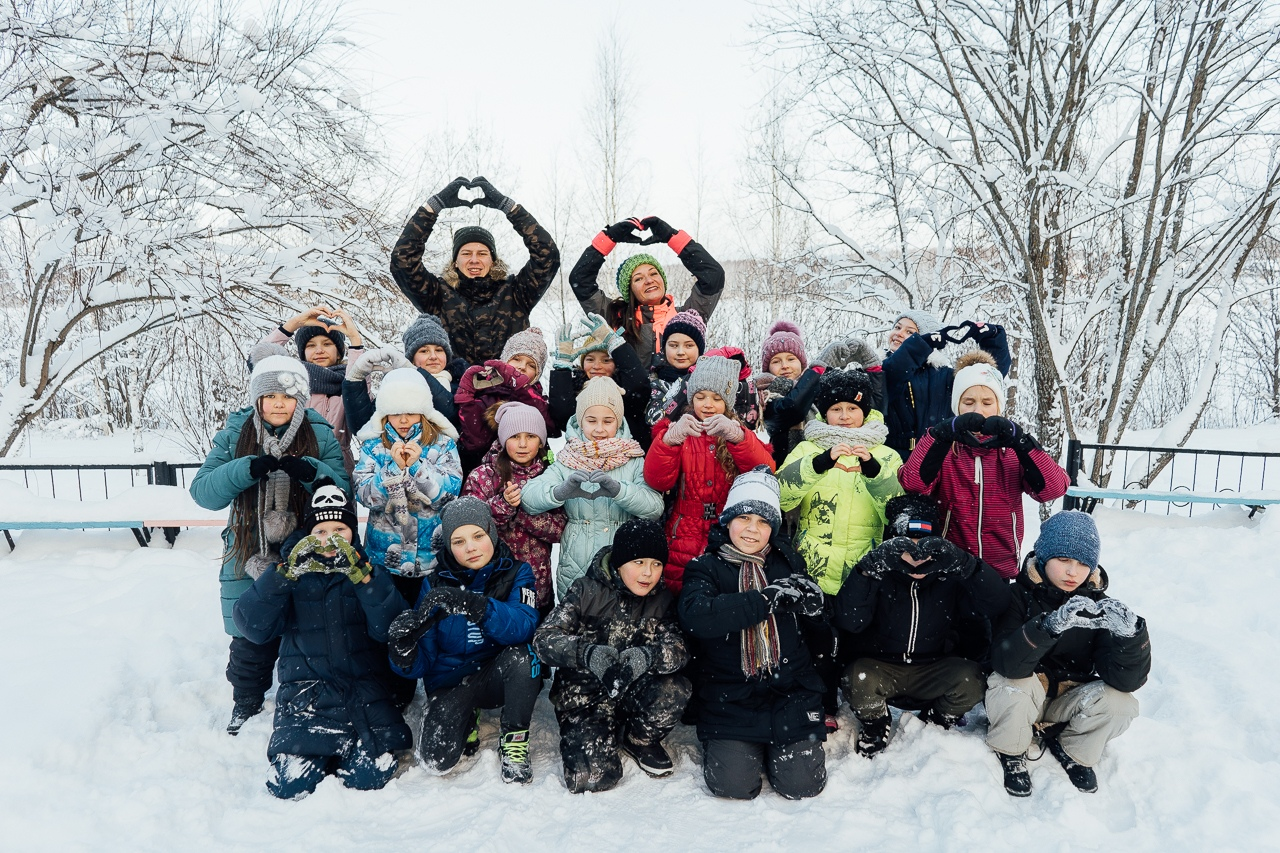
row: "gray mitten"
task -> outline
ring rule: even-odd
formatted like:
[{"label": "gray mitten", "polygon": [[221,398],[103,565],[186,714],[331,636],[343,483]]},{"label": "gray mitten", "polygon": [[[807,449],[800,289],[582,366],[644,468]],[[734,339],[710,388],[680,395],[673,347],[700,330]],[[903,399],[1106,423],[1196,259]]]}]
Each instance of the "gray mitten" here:
[{"label": "gray mitten", "polygon": [[618,662],[619,656],[617,650],[610,646],[599,644],[588,644],[580,651],[580,660],[582,667],[590,672],[603,682],[606,674],[612,666]]},{"label": "gray mitten", "polygon": [[345,374],[346,379],[354,381],[363,381],[372,371],[386,372],[395,368],[411,366],[410,362],[405,358],[402,352],[390,347],[383,347],[366,351],[363,356],[357,358],[354,364],[350,365]]},{"label": "gray mitten", "polygon": [[1101,627],[1117,637],[1134,637],[1143,626],[1144,620],[1117,599],[1107,598],[1098,602],[1103,612],[1101,620]]},{"label": "gray mitten", "polygon": [[743,427],[732,419],[722,414],[715,414],[707,418],[703,423],[705,433],[717,438],[721,438],[730,443],[737,443],[743,440],[744,436]]},{"label": "gray mitten", "polygon": [[1040,624],[1050,635],[1057,637],[1067,630],[1074,628],[1101,628],[1100,620],[1103,612],[1101,604],[1081,595],[1075,595],[1057,609],[1044,615]]},{"label": "gray mitten", "polygon": [[563,482],[553,488],[551,494],[554,499],[562,503],[574,498],[594,499],[595,495],[582,489],[582,485],[589,481],[588,476],[581,471],[573,470]]},{"label": "gray mitten", "polygon": [[685,439],[704,432],[703,425],[693,414],[689,413],[672,423],[670,427],[663,437],[664,444],[671,446],[680,446]]},{"label": "gray mitten", "polygon": [[617,498],[620,493],[621,487],[620,483],[608,473],[603,471],[593,471],[589,477],[589,481],[595,483],[599,486],[598,490],[591,496],[594,498],[607,498],[612,499]]},{"label": "gray mitten", "polygon": [[624,650],[619,654],[617,662],[609,669],[601,680],[610,698],[616,698],[624,693],[628,687],[648,671],[652,664],[653,654],[647,647],[632,647]]}]

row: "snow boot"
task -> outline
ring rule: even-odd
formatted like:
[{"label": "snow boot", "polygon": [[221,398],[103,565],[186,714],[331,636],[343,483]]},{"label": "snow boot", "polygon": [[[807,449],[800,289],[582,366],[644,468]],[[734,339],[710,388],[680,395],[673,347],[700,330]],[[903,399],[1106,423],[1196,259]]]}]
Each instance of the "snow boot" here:
[{"label": "snow boot", "polygon": [[887,748],[892,722],[890,714],[886,713],[881,716],[868,719],[858,716],[860,731],[854,748],[858,754],[870,758]]},{"label": "snow boot", "polygon": [[1093,769],[1075,762],[1065,751],[1056,737],[1046,736],[1044,741],[1047,748],[1064,769],[1073,785],[1082,792],[1089,793],[1096,792],[1098,787],[1096,775]]},{"label": "snow boot", "polygon": [[463,752],[463,757],[468,757],[476,755],[479,749],[479,726],[481,714],[481,710],[477,709],[472,727],[465,742]]},{"label": "snow boot", "polygon": [[516,782],[526,785],[532,781],[532,771],[529,753],[529,743],[530,733],[528,729],[503,732],[500,745],[501,759],[501,773],[504,783]]},{"label": "snow boot", "polygon": [[644,772],[651,777],[658,778],[670,775],[674,769],[673,763],[665,749],[660,743],[650,744],[638,744],[633,742],[630,737],[622,738],[621,751],[632,758],[640,768]]},{"label": "snow boot", "polygon": [[827,734],[831,735],[837,732],[840,728],[838,718],[835,714],[825,714],[824,719],[824,724]]},{"label": "snow boot", "polygon": [[262,711],[263,705],[263,699],[247,700],[235,700],[231,717],[226,729],[227,733],[232,736],[237,736],[244,723]]},{"label": "snow boot", "polygon": [[1025,797],[1030,796],[1032,789],[1025,753],[1016,756],[996,753],[1003,770],[1005,791],[1009,794],[1016,797]]},{"label": "snow boot", "polygon": [[964,714],[956,715],[942,714],[934,705],[930,705],[927,709],[920,714],[919,718],[922,722],[935,724],[946,730],[950,729],[954,726],[964,726]]}]

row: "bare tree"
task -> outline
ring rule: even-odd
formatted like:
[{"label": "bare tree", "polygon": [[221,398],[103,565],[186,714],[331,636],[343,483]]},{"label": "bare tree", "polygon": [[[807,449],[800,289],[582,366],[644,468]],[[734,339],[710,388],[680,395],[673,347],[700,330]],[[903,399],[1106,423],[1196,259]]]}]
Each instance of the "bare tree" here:
[{"label": "bare tree", "polygon": [[611,223],[631,214],[639,199],[634,183],[635,165],[630,139],[632,133],[636,98],[634,69],[625,38],[615,20],[605,32],[598,43],[595,68],[596,80],[585,114],[587,133],[590,144],[589,166],[594,205],[593,212],[605,223]]}]

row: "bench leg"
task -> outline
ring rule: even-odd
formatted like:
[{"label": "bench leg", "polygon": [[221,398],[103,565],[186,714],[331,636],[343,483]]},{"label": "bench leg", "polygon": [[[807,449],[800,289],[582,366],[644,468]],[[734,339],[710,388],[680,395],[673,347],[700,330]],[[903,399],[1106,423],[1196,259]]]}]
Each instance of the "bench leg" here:
[{"label": "bench leg", "polygon": [[11,535],[9,530],[5,529],[3,533],[11,552],[16,548],[15,543]]},{"label": "bench leg", "polygon": [[139,528],[130,528],[139,544],[142,547],[147,547],[148,543],[147,539],[144,534],[144,530]]},{"label": "bench leg", "polygon": [[1098,501],[1098,498],[1085,498],[1081,500],[1081,507],[1086,514],[1092,514]]},{"label": "bench leg", "polygon": [[175,545],[180,528],[176,527],[165,527],[163,529],[164,537],[168,544],[172,547]]}]

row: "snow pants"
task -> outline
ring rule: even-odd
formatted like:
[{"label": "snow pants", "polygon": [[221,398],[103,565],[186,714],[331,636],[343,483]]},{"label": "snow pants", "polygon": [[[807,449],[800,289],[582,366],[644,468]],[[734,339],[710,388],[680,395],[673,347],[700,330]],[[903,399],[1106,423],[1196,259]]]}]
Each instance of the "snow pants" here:
[{"label": "snow pants", "polygon": [[785,745],[779,745],[712,738],[704,743],[704,779],[712,794],[719,797],[747,800],[754,799],[762,790],[762,772],[768,776],[771,785],[778,794],[788,799],[802,799],[815,796],[822,792],[827,781],[824,744],[818,740],[805,740]]},{"label": "snow pants", "polygon": [[375,790],[383,788],[394,776],[398,765],[395,757],[388,752],[375,757],[357,743],[340,756],[308,756],[281,754],[272,759],[273,777],[267,781],[268,791],[280,799],[297,799],[313,792],[326,775],[335,774],[346,787],[361,790]]},{"label": "snow pants", "polygon": [[1044,684],[1035,676],[1019,679],[1009,679],[994,672],[989,678],[985,701],[987,714],[990,722],[986,743],[996,752],[1008,755],[1020,755],[1026,752],[1032,742],[1034,726],[1038,723],[1066,723],[1057,738],[1065,753],[1079,764],[1089,767],[1096,765],[1107,743],[1125,731],[1140,711],[1135,695],[1117,690],[1099,680],[1078,685],[1049,702]]},{"label": "snow pants", "polygon": [[[411,679],[402,677],[396,673],[392,672],[388,682],[393,701],[397,709],[403,713],[412,701],[417,691],[418,679]],[[416,606],[424,580],[422,577],[412,578],[388,572],[394,585],[411,609]]]},{"label": "snow pants", "polygon": [[846,699],[855,713],[862,719],[878,718],[888,714],[888,706],[897,700],[913,706],[930,705],[944,715],[960,716],[972,709],[983,697],[984,683],[979,665],[967,659],[951,656],[932,663],[910,664],[889,663],[869,658],[859,659],[846,669],[842,683]]},{"label": "snow pants", "polygon": [[430,769],[443,772],[452,769],[460,759],[475,719],[476,709],[501,708],[501,730],[505,732],[525,730],[529,727],[534,705],[542,684],[540,667],[527,645],[507,647],[479,671],[469,676],[457,685],[430,693],[427,697],[418,749],[424,763]]},{"label": "snow pants", "polygon": [[261,706],[266,692],[272,685],[273,673],[279,653],[281,639],[277,638],[264,644],[256,644],[242,637],[233,637],[230,642],[229,660],[225,675],[233,688],[234,702]]},{"label": "snow pants", "polygon": [[690,681],[679,675],[643,676],[619,698],[611,700],[601,691],[597,700],[585,706],[556,711],[560,729],[560,750],[563,762],[566,787],[573,793],[609,791],[621,780],[623,773],[618,741],[624,736],[637,745],[653,745],[663,740],[678,722],[692,692]]}]

